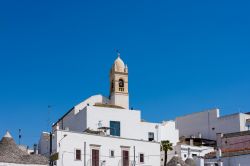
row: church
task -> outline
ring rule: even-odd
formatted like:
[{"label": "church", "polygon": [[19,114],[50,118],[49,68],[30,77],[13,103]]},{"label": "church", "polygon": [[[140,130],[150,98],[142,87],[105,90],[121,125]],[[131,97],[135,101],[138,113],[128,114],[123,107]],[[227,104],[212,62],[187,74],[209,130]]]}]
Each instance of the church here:
[{"label": "church", "polygon": [[54,164],[62,166],[65,165],[73,165],[95,166],[104,165],[102,166],[116,165],[129,166],[134,164],[139,165],[144,165],[159,166],[161,162],[160,153],[160,140],[169,140],[175,146],[179,140],[179,133],[175,126],[175,121],[168,121],[160,123],[152,123],[143,121],[141,117],[141,111],[139,110],[130,109],[129,102],[129,91],[128,66],[124,63],[119,54],[117,58],[114,62],[110,70],[110,93],[109,98],[99,94],[92,96],[74,106],[53,124],[51,133],[42,133],[39,143],[39,153],[49,156],[53,156]]}]

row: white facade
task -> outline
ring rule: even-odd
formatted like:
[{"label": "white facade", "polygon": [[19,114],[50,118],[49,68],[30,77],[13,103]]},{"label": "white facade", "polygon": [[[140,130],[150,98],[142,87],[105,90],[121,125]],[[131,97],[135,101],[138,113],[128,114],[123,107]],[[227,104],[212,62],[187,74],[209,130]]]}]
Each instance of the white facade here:
[{"label": "white facade", "polygon": [[[87,128],[93,130],[97,131],[99,127],[110,127],[110,121],[115,121],[120,122],[120,136],[125,138],[129,138],[143,140],[149,140],[149,133],[154,133],[154,141],[168,140],[175,145],[179,141],[179,137],[178,130],[175,129],[175,121],[170,121],[161,123],[157,123],[141,122],[141,112],[138,110],[131,110],[116,108],[104,107],[96,106],[89,104],[92,102],[88,102],[90,103],[84,107],[84,104],[78,104],[85,108],[78,110],[79,106],[77,110],[74,109],[54,126],[54,130],[59,129],[66,129],[71,131],[84,132]],[[106,134],[110,135],[110,130],[108,130]],[[95,99],[95,97],[93,96],[90,98]],[[97,98],[101,98],[98,94]]]},{"label": "white facade", "polygon": [[[92,165],[93,156],[92,155],[92,149],[96,149],[99,150],[98,155],[99,165],[104,166],[122,166],[122,150],[127,150],[129,153],[129,161],[130,165],[135,161],[137,165],[146,166],[160,166],[160,144],[156,142],[151,142],[132,139],[128,139],[119,137],[108,136],[94,135],[83,133],[57,130],[54,134],[53,139],[53,153],[59,152],[59,160],[56,161],[57,166],[82,166],[84,165],[88,166]],[[81,157],[79,161],[76,158],[76,150],[80,150]],[[140,154],[144,154],[144,162],[140,162]],[[113,156],[111,156],[111,151],[113,151]]]},{"label": "white facade", "polygon": [[175,151],[181,156],[182,160],[184,160],[184,161],[188,158],[203,157],[207,154],[211,152],[214,152],[214,148],[213,147],[201,146],[182,145],[178,145],[175,147]]},{"label": "white facade", "polygon": [[246,122],[248,118],[249,119],[250,119],[250,115],[242,113],[232,114],[233,115],[220,116],[220,114],[219,109],[212,109],[214,110],[209,110],[207,111],[190,114],[185,116],[179,117],[176,118],[176,127],[179,131],[180,136],[191,137],[200,137],[213,140],[216,140],[216,134],[219,133],[229,133],[243,131],[248,130],[248,127]]}]

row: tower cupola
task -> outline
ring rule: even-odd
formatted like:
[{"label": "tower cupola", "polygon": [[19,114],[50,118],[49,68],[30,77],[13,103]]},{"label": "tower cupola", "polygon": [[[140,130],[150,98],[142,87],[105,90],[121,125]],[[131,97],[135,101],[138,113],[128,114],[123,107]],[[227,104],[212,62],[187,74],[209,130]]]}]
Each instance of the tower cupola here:
[{"label": "tower cupola", "polygon": [[129,104],[128,85],[128,69],[127,65],[125,65],[123,61],[120,57],[120,55],[118,52],[118,56],[116,60],[115,60],[110,72],[110,98],[111,104],[117,105],[127,109],[129,108]]}]

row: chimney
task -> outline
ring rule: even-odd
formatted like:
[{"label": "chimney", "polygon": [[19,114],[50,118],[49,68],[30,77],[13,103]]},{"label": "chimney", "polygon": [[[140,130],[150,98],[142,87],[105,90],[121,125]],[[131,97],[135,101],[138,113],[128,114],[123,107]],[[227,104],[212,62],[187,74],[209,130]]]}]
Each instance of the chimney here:
[{"label": "chimney", "polygon": [[198,139],[199,137],[201,140],[202,136],[202,135],[199,131],[198,135]]},{"label": "chimney", "polygon": [[220,148],[218,148],[216,152],[216,155],[217,159],[220,159],[222,155],[222,152]]},{"label": "chimney", "polygon": [[37,151],[37,144],[34,144],[33,146],[34,150],[34,154],[38,154]]},{"label": "chimney", "polygon": [[193,146],[194,144],[193,138],[190,138],[190,146]]},{"label": "chimney", "polygon": [[217,133],[216,136],[217,147],[220,148],[221,148],[222,144],[223,133]]}]

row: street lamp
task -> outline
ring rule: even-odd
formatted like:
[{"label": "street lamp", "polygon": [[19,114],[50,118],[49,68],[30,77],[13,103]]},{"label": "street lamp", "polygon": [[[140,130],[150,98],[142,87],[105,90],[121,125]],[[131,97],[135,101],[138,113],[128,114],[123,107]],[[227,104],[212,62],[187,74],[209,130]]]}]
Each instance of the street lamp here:
[{"label": "street lamp", "polygon": [[64,133],[63,138],[61,138],[58,144],[59,144],[59,148],[60,146],[60,144],[63,139],[68,135],[66,133],[65,135]]}]

